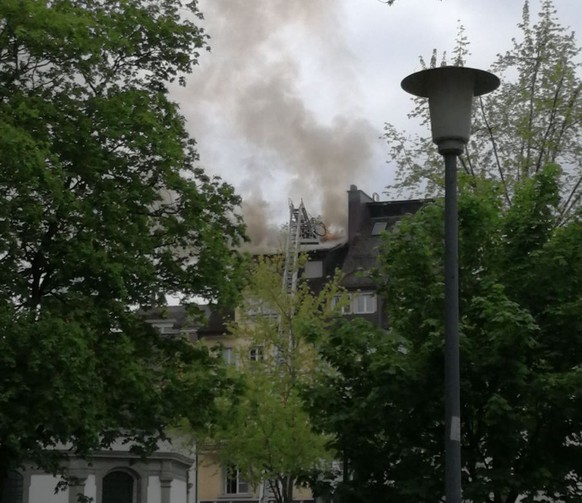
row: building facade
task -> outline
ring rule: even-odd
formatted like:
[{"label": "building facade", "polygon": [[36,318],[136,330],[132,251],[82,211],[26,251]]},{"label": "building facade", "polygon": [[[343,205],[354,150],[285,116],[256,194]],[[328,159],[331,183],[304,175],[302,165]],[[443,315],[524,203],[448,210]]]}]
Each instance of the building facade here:
[{"label": "building facade", "polygon": [[87,502],[118,503],[196,503],[192,480],[194,476],[194,458],[168,449],[161,449],[145,461],[129,453],[125,446],[116,446],[111,450],[94,453],[90,462],[73,457],[64,465],[69,476],[69,484],[62,487],[63,480],[59,477],[48,474],[31,466],[17,472],[11,472],[4,487],[2,503],[70,503]]},{"label": "building facade", "polygon": [[[317,293],[334,277],[337,271],[341,272],[341,284],[347,291],[347,302],[341,313],[348,318],[362,317],[379,327],[387,328],[388,323],[381,299],[377,294],[376,286],[370,273],[376,264],[380,250],[382,233],[396,224],[404,215],[416,212],[426,201],[420,200],[387,202],[368,195],[355,186],[351,186],[347,197],[348,215],[348,226],[345,234],[335,238],[324,237],[317,243],[311,243],[303,246],[301,252],[307,254],[307,261],[300,272],[301,277],[309,283],[311,289]],[[197,461],[198,503],[269,503],[263,487],[253,488],[241,478],[236,470],[222,465],[213,452],[200,453]],[[198,337],[210,346],[221,346],[225,363],[236,364],[236,354],[245,349],[244,342],[231,336],[216,316],[210,320],[209,326],[200,330]],[[294,502],[299,503],[315,503],[309,491],[297,487],[294,492]],[[248,346],[247,351],[251,352],[255,349]],[[248,353],[249,360],[253,360],[253,355]]]}]

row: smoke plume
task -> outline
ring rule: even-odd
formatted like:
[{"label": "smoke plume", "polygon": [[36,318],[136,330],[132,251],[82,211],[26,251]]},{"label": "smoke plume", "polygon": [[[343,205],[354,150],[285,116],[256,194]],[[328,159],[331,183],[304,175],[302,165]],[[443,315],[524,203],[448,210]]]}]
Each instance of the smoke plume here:
[{"label": "smoke plume", "polygon": [[243,212],[254,247],[278,245],[281,224],[287,220],[287,198],[291,197],[297,205],[302,198],[311,215],[320,215],[327,225],[337,230],[345,227],[347,210],[346,192],[351,184],[363,179],[365,172],[370,170],[373,145],[380,134],[360,115],[357,103],[360,88],[355,69],[356,58],[342,40],[343,24],[339,5],[325,0],[207,0],[199,4],[205,16],[205,28],[210,37],[211,53],[204,57],[185,89],[175,91],[194,135],[198,140],[202,163],[209,172],[221,175],[236,187],[244,199]]}]

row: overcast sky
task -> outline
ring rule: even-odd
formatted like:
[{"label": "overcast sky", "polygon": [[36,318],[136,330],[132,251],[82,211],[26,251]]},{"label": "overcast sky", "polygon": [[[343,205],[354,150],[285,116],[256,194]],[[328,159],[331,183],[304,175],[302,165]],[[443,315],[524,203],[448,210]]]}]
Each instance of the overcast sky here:
[{"label": "overcast sky", "polygon": [[[353,183],[369,194],[380,193],[393,179],[393,168],[388,162],[387,145],[380,139],[385,121],[404,129],[415,129],[406,116],[412,103],[400,87],[401,79],[420,68],[419,55],[429,60],[433,49],[452,51],[459,21],[463,24],[471,44],[466,66],[488,69],[498,53],[510,48],[512,37],[518,37],[523,0],[398,0],[391,8],[377,0],[200,0],[200,6],[205,16],[204,26],[210,37],[211,52],[203,54],[186,88],[173,90],[173,97],[180,103],[191,133],[197,139],[202,164],[210,174],[220,175],[242,195],[250,232],[256,243],[265,238],[267,227],[277,227],[287,220],[289,197],[297,204],[303,199],[310,213],[323,216],[327,223],[341,227],[345,222],[347,191]],[[582,34],[582,0],[555,0],[559,20],[578,34]],[[540,1],[531,0],[532,21],[536,19]]]}]

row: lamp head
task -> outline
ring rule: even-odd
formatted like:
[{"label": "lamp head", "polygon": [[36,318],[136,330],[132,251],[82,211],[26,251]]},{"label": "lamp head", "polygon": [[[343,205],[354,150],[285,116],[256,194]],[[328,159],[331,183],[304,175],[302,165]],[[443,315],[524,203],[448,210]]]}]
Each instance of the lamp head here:
[{"label": "lamp head", "polygon": [[499,78],[491,73],[481,70],[463,67],[451,66],[445,66],[421,71],[410,75],[402,81],[401,86],[407,92],[416,96],[429,98],[429,105],[433,142],[436,143],[441,154],[450,153],[461,154],[470,136],[472,102],[474,97],[493,91],[499,86],[500,82]]}]

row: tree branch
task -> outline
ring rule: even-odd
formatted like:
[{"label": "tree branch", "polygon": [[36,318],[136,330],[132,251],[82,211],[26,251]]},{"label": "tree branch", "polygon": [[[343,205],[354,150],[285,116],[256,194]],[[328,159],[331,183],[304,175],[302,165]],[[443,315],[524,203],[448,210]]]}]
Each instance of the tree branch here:
[{"label": "tree branch", "polygon": [[495,161],[502,184],[504,193],[504,196],[508,206],[511,206],[511,200],[509,195],[509,191],[507,185],[501,165],[497,149],[496,141],[493,132],[493,130],[488,120],[485,112],[483,99],[480,95],[479,100],[480,108],[484,122],[486,128],[488,132],[494,155]]}]

